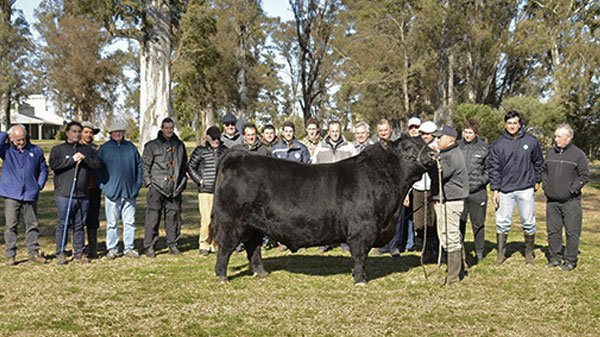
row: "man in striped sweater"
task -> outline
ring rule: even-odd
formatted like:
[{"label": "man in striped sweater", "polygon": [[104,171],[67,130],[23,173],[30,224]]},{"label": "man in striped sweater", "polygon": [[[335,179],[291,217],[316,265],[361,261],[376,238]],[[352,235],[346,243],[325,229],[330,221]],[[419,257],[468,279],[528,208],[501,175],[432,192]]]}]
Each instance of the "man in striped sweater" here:
[{"label": "man in striped sweater", "polygon": [[213,126],[207,129],[206,136],[206,142],[204,146],[198,146],[193,152],[188,163],[187,171],[192,180],[198,185],[198,190],[199,210],[201,218],[201,225],[199,239],[200,256],[206,256],[211,252],[215,253],[217,248],[213,243],[209,235],[209,229],[216,177],[216,173],[218,161],[227,151],[227,147],[220,142],[220,132],[217,126]]}]

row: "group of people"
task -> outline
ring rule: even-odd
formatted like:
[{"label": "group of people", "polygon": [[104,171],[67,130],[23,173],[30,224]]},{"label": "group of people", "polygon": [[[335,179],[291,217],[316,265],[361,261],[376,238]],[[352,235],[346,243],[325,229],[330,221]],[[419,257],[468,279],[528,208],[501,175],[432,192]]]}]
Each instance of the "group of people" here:
[{"label": "group of people", "polygon": [[[66,127],[66,141],[52,148],[49,159],[50,169],[54,170],[54,186],[58,217],[56,232],[56,253],[60,263],[67,262],[63,233],[71,228],[74,260],[82,263],[98,257],[97,235],[101,196],[103,191],[107,224],[106,259],[119,257],[119,218],[123,223],[123,256],[140,258],[134,246],[136,201],[141,187],[148,187],[143,243],[146,256],[154,259],[160,219],[164,218],[169,254],[179,255],[178,243],[181,229],[181,195],[186,186],[188,174],[197,186],[200,218],[199,250],[202,257],[218,251],[210,235],[210,220],[219,159],[229,150],[240,150],[308,164],[331,163],[355,156],[369,146],[400,138],[389,121],[382,118],[377,124],[376,134],[372,138],[369,124],[361,121],[354,126],[354,141],[350,142],[342,134],[340,121],[329,121],[326,134],[321,133],[319,120],[310,118],[306,124],[306,137],[297,141],[294,123],[284,123],[278,138],[274,125],[264,125],[260,138],[256,125],[245,123],[240,134],[235,115],[227,114],[223,119],[223,133],[216,125],[206,129],[206,143],[195,148],[188,161],[185,145],[174,132],[175,124],[171,118],[163,119],[157,138],[145,144],[141,157],[135,144],[125,139],[125,125],[117,120],[107,129],[111,139],[99,147],[92,139],[100,130],[91,123],[69,122]],[[479,137],[479,123],[471,119],[465,121],[461,138],[452,126],[438,126],[432,121],[422,122],[417,116],[409,119],[406,132],[410,137],[419,137],[440,154],[440,170],[425,173],[413,186],[403,203],[394,238],[384,247],[374,248],[376,253],[398,256],[405,250],[423,250],[423,262],[434,262],[442,249],[448,266],[447,284],[459,282],[467,265],[464,241],[468,217],[472,225],[476,262],[484,258],[484,230],[489,184],[496,216],[497,266],[506,261],[506,243],[516,203],[519,209],[524,236],[526,264],[534,263],[535,226],[534,195],[541,183],[547,198],[548,268],[557,267],[566,271],[576,268],[582,217],[581,190],[590,178],[586,155],[572,143],[573,129],[567,124],[558,125],[555,134],[555,145],[547,152],[545,161],[537,137],[525,132],[519,112],[510,111],[505,114],[505,133],[490,146]],[[5,197],[5,233],[7,265],[15,265],[18,217],[23,212],[29,261],[47,263],[38,248],[37,199],[47,180],[48,170],[42,149],[30,143],[24,126],[16,125],[6,132],[0,132],[0,157],[4,160],[0,185],[0,196]],[[332,246],[317,247],[319,254],[329,250]],[[563,227],[566,234],[566,247],[563,251]],[[84,245],[86,229],[88,239],[87,252]],[[343,250],[348,252],[348,246],[341,244]]]}]

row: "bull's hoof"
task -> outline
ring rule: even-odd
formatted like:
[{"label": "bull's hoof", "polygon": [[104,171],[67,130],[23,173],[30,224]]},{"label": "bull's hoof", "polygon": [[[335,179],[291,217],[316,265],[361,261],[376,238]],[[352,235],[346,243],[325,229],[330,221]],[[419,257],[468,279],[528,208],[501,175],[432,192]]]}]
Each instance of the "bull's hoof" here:
[{"label": "bull's hoof", "polygon": [[260,280],[264,280],[269,278],[271,276],[269,275],[271,274],[267,273],[262,275],[257,275],[258,279]]},{"label": "bull's hoof", "polygon": [[227,278],[217,278],[217,283],[220,284],[228,284],[229,282]]},{"label": "bull's hoof", "polygon": [[359,282],[355,283],[355,286],[358,287],[366,287],[367,285],[367,283],[365,282]]}]

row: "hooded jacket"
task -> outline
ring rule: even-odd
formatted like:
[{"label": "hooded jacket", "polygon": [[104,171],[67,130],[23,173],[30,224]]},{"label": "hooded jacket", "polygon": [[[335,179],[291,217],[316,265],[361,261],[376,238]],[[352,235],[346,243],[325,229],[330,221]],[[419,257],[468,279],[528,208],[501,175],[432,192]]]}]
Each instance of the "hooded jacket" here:
[{"label": "hooded jacket", "polygon": [[549,201],[557,201],[562,202],[581,197],[581,190],[585,184],[589,181],[589,167],[587,159],[583,151],[570,142],[565,148],[560,148],[555,146],[547,151],[546,156],[546,160],[542,167],[542,171],[543,189],[546,196]]},{"label": "hooded jacket", "polygon": [[8,139],[8,134],[5,132],[0,132],[0,157],[3,161],[2,172],[0,179],[0,196],[16,200],[25,201],[37,201],[39,195],[39,191],[43,189],[48,177],[48,168],[46,164],[43,152],[41,148],[30,143],[28,138],[26,144],[21,151],[14,146]]},{"label": "hooded jacket", "polygon": [[516,138],[511,135],[505,130],[502,136],[495,141],[490,151],[488,162],[489,166],[490,189],[494,191],[498,190],[505,193],[532,188],[537,183],[542,181],[541,172],[542,174],[543,155],[538,141],[536,137],[527,133],[521,128],[518,133]]},{"label": "hooded jacket", "polygon": [[174,133],[171,139],[166,139],[160,130],[156,139],[152,140],[145,144],[142,157],[143,186],[147,187],[152,186],[163,195],[169,198],[177,197],[186,187],[187,179],[186,171],[187,165],[187,155],[184,143]]}]

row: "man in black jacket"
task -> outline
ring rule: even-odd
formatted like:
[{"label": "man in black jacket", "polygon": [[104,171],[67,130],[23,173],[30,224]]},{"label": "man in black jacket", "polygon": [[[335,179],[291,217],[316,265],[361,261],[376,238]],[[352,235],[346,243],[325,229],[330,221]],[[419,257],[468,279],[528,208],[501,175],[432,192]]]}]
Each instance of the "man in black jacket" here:
[{"label": "man in black jacket", "polygon": [[[73,121],[66,125],[66,142],[55,146],[51,150],[49,160],[50,167],[54,172],[54,187],[58,213],[58,223],[56,233],[56,255],[60,257],[63,238],[64,228],[71,190],[74,180],[74,175],[77,174],[77,180],[73,192],[67,227],[73,227],[73,248],[75,261],[82,262],[90,262],[84,253],[84,225],[87,220],[89,205],[89,182],[93,171],[100,168],[101,163],[93,149],[80,143],[81,139],[82,126],[79,122]],[[66,256],[63,251],[61,264],[66,262]]]},{"label": "man in black jacket", "polygon": [[199,209],[201,221],[199,240],[200,256],[206,256],[211,252],[216,253],[217,248],[213,243],[212,239],[209,234],[210,230],[209,226],[210,224],[218,161],[228,149],[220,142],[220,132],[217,126],[213,126],[207,129],[205,146],[198,146],[193,152],[190,158],[187,169],[188,174],[198,186],[198,193]]},{"label": "man in black jacket", "polygon": [[181,193],[185,189],[187,181],[186,171],[187,155],[184,143],[180,140],[174,132],[174,121],[167,116],[162,122],[157,138],[145,144],[142,157],[143,179],[143,186],[149,187],[145,220],[144,246],[146,250],[146,257],[155,258],[155,247],[158,240],[158,227],[162,213],[165,212],[165,225],[169,254],[176,255],[181,254],[177,247],[181,228]]},{"label": "man in black jacket", "polygon": [[[583,152],[571,142],[573,137],[573,129],[567,124],[560,124],[555,131],[555,146],[546,152],[546,160],[542,166],[542,178],[544,192],[547,198],[547,205],[546,209],[548,240],[549,262],[545,267],[552,268],[558,266],[560,270],[567,271],[573,270],[576,266],[578,258],[578,251],[582,220],[581,195],[581,189],[589,180],[589,170],[587,158]],[[564,225],[566,236],[566,247],[563,257],[562,250],[563,246],[562,231]],[[560,260],[564,260],[562,266]]]},{"label": "man in black jacket", "polygon": [[462,152],[465,159],[469,178],[469,196],[465,199],[464,208],[461,215],[460,224],[461,237],[464,243],[467,219],[470,214],[471,223],[474,239],[475,249],[477,262],[482,262],[485,241],[484,230],[487,202],[487,191],[486,187],[489,182],[488,167],[487,161],[489,152],[489,145],[478,138],[479,130],[479,124],[476,120],[470,119],[465,122],[463,130],[463,138],[457,142],[459,147]]}]

